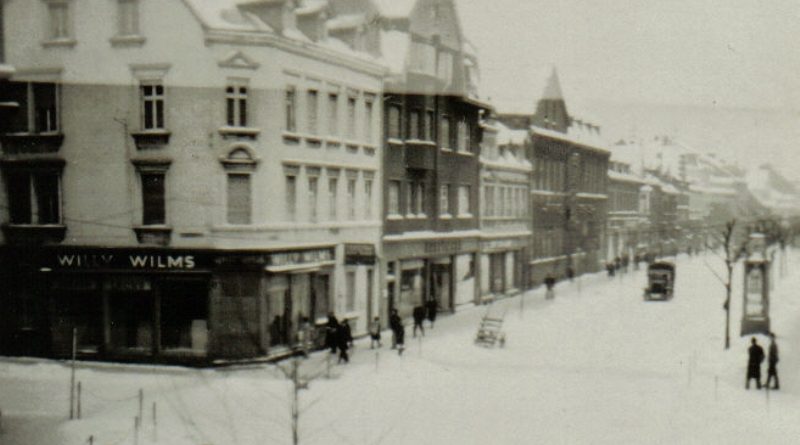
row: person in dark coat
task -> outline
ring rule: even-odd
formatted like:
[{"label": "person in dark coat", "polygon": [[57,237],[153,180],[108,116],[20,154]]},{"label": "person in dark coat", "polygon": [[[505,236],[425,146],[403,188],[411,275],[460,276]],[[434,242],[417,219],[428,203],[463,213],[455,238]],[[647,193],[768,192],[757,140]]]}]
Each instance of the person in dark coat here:
[{"label": "person in dark coat", "polygon": [[[778,348],[775,339],[775,333],[769,333],[771,341],[768,351],[768,375],[766,383],[767,388],[777,390],[779,389],[779,380],[776,367],[779,360]],[[775,382],[774,386],[770,388],[770,383],[774,377]]]},{"label": "person in dark coat", "polygon": [[425,311],[426,313],[425,306],[419,305],[413,309],[412,315],[414,323],[413,330],[413,337],[416,338],[417,330],[418,328],[421,332],[422,336],[424,336],[424,331],[423,322],[426,316]]},{"label": "person in dark coat", "polygon": [[395,336],[398,353],[401,357],[404,350],[404,344],[405,328],[401,320],[398,315],[397,320]]},{"label": "person in dark coat", "polygon": [[334,314],[331,311],[328,315],[328,321],[326,327],[326,347],[330,349],[331,354],[336,354],[338,345],[337,340],[337,335],[339,328],[339,324]]},{"label": "person in dark coat", "polygon": [[555,279],[552,275],[553,274],[548,274],[545,279],[544,281],[546,288],[546,299],[553,299],[554,297],[554,288],[556,280]]},{"label": "person in dark coat", "polygon": [[353,347],[353,340],[351,328],[348,319],[344,319],[341,324],[342,331],[344,338],[344,339],[349,347]]},{"label": "person in dark coat", "polygon": [[392,333],[392,345],[391,349],[397,348],[397,335],[400,325],[402,325],[402,321],[399,316],[397,309],[392,309],[390,314],[389,321],[389,326]]},{"label": "person in dark coat", "polygon": [[370,345],[370,349],[374,349],[376,342],[379,348],[382,347],[381,338],[381,324],[379,316],[375,316],[373,320],[369,326],[369,332],[371,340]]},{"label": "person in dark coat", "polygon": [[346,319],[338,327],[336,335],[336,345],[339,351],[339,356],[338,363],[344,362],[347,363],[349,362],[349,357],[347,351],[352,340],[351,332],[348,323]]},{"label": "person in dark coat", "polygon": [[570,282],[572,282],[574,278],[575,274],[574,270],[572,266],[568,266],[566,269],[566,276]]},{"label": "person in dark coat", "polygon": [[437,315],[438,308],[438,304],[435,299],[431,299],[426,303],[427,309],[427,316],[430,323],[431,330],[434,326]]},{"label": "person in dark coat", "polygon": [[756,379],[756,388],[761,389],[760,376],[761,378],[760,366],[764,359],[764,350],[758,345],[755,336],[751,340],[751,345],[748,350],[748,355],[749,355],[747,372],[746,389],[749,389],[750,379]]}]

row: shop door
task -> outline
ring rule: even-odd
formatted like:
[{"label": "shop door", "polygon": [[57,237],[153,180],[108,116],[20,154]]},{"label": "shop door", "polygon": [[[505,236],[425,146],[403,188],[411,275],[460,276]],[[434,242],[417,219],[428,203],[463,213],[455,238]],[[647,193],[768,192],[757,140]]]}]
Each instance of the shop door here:
[{"label": "shop door", "polygon": [[152,292],[134,291],[113,291],[110,295],[109,304],[110,320],[111,348],[118,351],[136,352],[148,354],[152,352],[154,345],[154,297]]},{"label": "shop door", "polygon": [[288,345],[289,335],[289,321],[292,309],[291,296],[288,277],[285,275],[276,275],[269,278],[268,293],[268,320],[269,344],[271,347]]},{"label": "shop door", "polygon": [[432,264],[432,299],[436,301],[439,308],[451,309],[451,272],[452,268],[451,264]]},{"label": "shop door", "polygon": [[494,294],[502,294],[505,289],[505,257],[504,253],[495,253],[490,255],[490,284],[491,282],[490,291]]}]

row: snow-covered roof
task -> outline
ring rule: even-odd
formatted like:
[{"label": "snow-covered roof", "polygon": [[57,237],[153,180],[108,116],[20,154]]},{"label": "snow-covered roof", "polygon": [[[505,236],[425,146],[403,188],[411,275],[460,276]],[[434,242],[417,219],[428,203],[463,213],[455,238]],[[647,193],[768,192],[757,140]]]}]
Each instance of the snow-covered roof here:
[{"label": "snow-covered roof", "polygon": [[612,170],[608,170],[608,175],[609,179],[620,181],[640,183],[645,183],[645,181],[642,177],[632,173],[625,173]]},{"label": "snow-covered roof", "polygon": [[378,10],[381,16],[388,18],[408,18],[417,2],[417,0],[373,0],[374,4]]},{"label": "snow-covered roof", "polygon": [[531,126],[531,130],[535,135],[542,136],[563,141],[599,151],[610,153],[610,149],[604,144],[584,139],[579,138],[569,134],[565,134],[560,132],[535,126]]},{"label": "snow-covered roof", "polygon": [[409,33],[397,30],[388,30],[381,33],[381,49],[382,59],[392,73],[397,74],[404,74],[405,72],[411,39]]},{"label": "snow-covered roof", "polygon": [[497,128],[497,145],[524,145],[527,140],[529,135],[528,131],[511,129],[505,125],[499,122],[498,122],[493,125]]},{"label": "snow-covered roof", "polygon": [[354,14],[344,14],[336,16],[326,22],[327,29],[332,30],[351,29],[360,26],[366,22],[366,15],[363,13],[356,13]]},{"label": "snow-covered roof", "polygon": [[305,15],[316,14],[324,10],[328,5],[328,0],[303,0],[302,4],[295,10],[296,15]]},{"label": "snow-covered roof", "polygon": [[203,25],[211,29],[261,31],[271,30],[270,27],[253,14],[242,12],[237,6],[243,2],[233,0],[183,0],[199,19]]}]

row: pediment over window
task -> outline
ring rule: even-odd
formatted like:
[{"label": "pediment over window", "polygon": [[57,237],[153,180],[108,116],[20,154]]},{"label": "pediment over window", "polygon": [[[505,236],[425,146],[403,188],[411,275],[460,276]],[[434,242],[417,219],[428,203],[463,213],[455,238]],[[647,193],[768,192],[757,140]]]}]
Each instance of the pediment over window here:
[{"label": "pediment over window", "polygon": [[254,70],[259,68],[260,64],[245,54],[241,51],[235,51],[230,53],[222,60],[218,64],[220,67],[229,68],[249,69]]},{"label": "pediment over window", "polygon": [[226,170],[251,171],[255,169],[259,160],[255,154],[254,150],[251,146],[244,144],[238,144],[233,146],[232,146],[225,156],[221,157],[220,160]]}]

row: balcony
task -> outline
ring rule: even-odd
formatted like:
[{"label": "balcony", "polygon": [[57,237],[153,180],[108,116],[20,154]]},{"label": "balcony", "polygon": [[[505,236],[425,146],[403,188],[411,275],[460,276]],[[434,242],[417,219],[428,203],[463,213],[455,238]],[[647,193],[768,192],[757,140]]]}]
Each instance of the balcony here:
[{"label": "balcony", "polygon": [[17,245],[35,245],[59,243],[64,240],[66,232],[66,226],[62,224],[47,224],[43,225],[33,224],[4,224],[2,228],[4,235],[10,244]]},{"label": "balcony", "polygon": [[406,168],[410,169],[425,170],[431,170],[435,169],[436,159],[436,144],[432,142],[426,141],[407,140],[405,143],[405,158]]},{"label": "balcony", "polygon": [[171,133],[166,130],[145,130],[147,131],[134,132],[130,133],[133,138],[136,146],[138,150],[151,150],[160,149],[169,143]]},{"label": "balcony", "polygon": [[57,132],[50,132],[46,133],[7,133],[0,135],[0,144],[3,148],[3,154],[9,155],[30,154],[48,154],[57,153],[63,144],[64,138],[63,133]]}]

